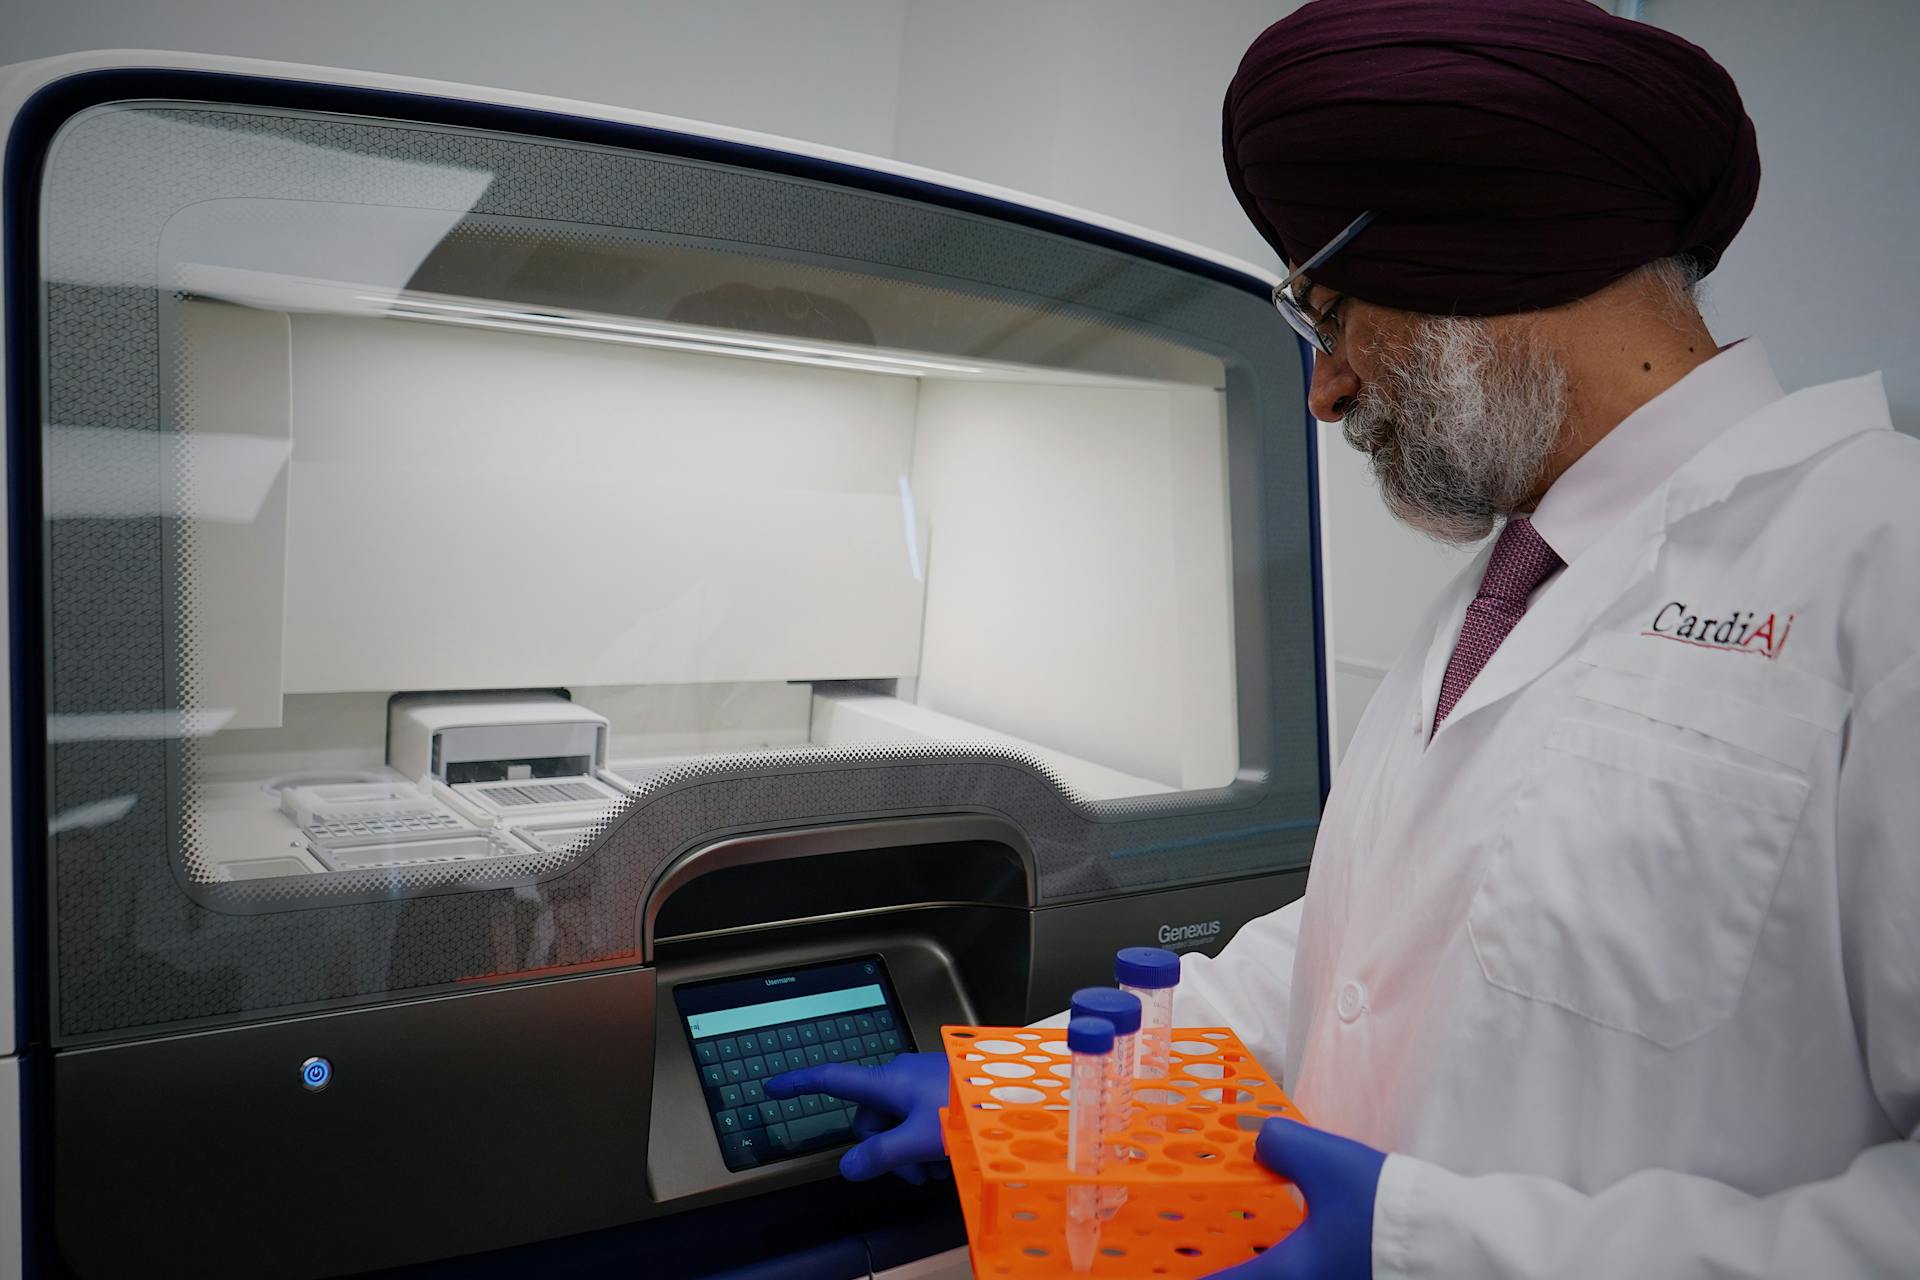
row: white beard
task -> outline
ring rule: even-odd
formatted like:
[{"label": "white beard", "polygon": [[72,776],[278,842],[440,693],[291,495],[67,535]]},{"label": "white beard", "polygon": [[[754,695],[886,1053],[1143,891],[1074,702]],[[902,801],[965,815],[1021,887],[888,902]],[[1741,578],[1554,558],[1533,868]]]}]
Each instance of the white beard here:
[{"label": "white beard", "polygon": [[1451,543],[1471,543],[1489,535],[1498,519],[1511,514],[1528,500],[1561,435],[1566,420],[1568,379],[1564,361],[1526,328],[1517,328],[1507,343],[1496,343],[1484,318],[1423,316],[1414,323],[1405,342],[1373,353],[1387,373],[1365,385],[1342,420],[1342,431],[1350,445],[1367,453],[1387,507],[1401,521],[1434,538]]}]

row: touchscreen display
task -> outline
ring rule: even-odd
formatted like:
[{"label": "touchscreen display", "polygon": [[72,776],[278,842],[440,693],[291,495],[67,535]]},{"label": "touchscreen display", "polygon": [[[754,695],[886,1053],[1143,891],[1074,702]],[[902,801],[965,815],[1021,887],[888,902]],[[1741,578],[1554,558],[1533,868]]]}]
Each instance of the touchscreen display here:
[{"label": "touchscreen display", "polygon": [[678,987],[674,997],[693,1052],[705,1099],[727,1167],[734,1171],[852,1141],[853,1104],[819,1093],[778,1101],[765,1095],[763,1080],[787,1070],[833,1062],[877,1065],[914,1048],[880,956],[864,957]]}]

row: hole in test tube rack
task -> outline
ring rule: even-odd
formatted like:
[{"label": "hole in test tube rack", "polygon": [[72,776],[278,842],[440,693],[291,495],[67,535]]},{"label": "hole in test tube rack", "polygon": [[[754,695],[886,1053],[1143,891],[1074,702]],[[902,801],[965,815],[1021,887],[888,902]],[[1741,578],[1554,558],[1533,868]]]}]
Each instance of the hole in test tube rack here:
[{"label": "hole in test tube rack", "polygon": [[1201,1143],[1192,1142],[1170,1143],[1165,1150],[1166,1157],[1188,1163],[1197,1164],[1211,1163],[1220,1159],[1221,1153],[1218,1149]]},{"label": "hole in test tube rack", "polygon": [[1010,1149],[1013,1156],[1021,1160],[1045,1162],[1063,1162],[1067,1160],[1068,1153],[1064,1143],[1035,1139],[1025,1139],[1015,1143]]}]

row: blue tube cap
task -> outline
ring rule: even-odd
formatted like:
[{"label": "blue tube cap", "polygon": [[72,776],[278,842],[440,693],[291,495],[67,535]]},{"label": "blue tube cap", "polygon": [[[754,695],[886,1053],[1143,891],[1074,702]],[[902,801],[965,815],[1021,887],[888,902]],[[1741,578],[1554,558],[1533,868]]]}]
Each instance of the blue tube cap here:
[{"label": "blue tube cap", "polygon": [[1070,1019],[1067,1030],[1067,1043],[1072,1053],[1093,1054],[1107,1054],[1112,1051],[1115,1035],[1114,1026],[1104,1018],[1088,1016],[1077,1016]]},{"label": "blue tube cap", "polygon": [[1159,948],[1143,947],[1128,947],[1117,951],[1115,963],[1115,977],[1117,982],[1140,989],[1163,989],[1178,986],[1180,974],[1180,959],[1174,952]]},{"label": "blue tube cap", "polygon": [[1138,997],[1114,988],[1084,988],[1072,994],[1071,1017],[1087,1016],[1105,1019],[1112,1024],[1116,1035],[1122,1036],[1138,1032],[1142,1021],[1142,1007]]}]

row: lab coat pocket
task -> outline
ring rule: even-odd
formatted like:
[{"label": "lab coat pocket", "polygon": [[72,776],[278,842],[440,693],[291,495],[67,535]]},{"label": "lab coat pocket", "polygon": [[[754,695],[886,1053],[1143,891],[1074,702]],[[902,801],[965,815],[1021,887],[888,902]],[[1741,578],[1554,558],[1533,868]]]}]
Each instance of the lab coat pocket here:
[{"label": "lab coat pocket", "polygon": [[1730,1016],[1738,1000],[1785,855],[1810,791],[1802,776],[1752,768],[1616,727],[1569,718],[1554,725],[1540,766],[1523,789],[1469,910],[1469,933],[1485,979],[1497,989],[1554,1005],[1585,1019],[1671,1047],[1699,1036]]}]

